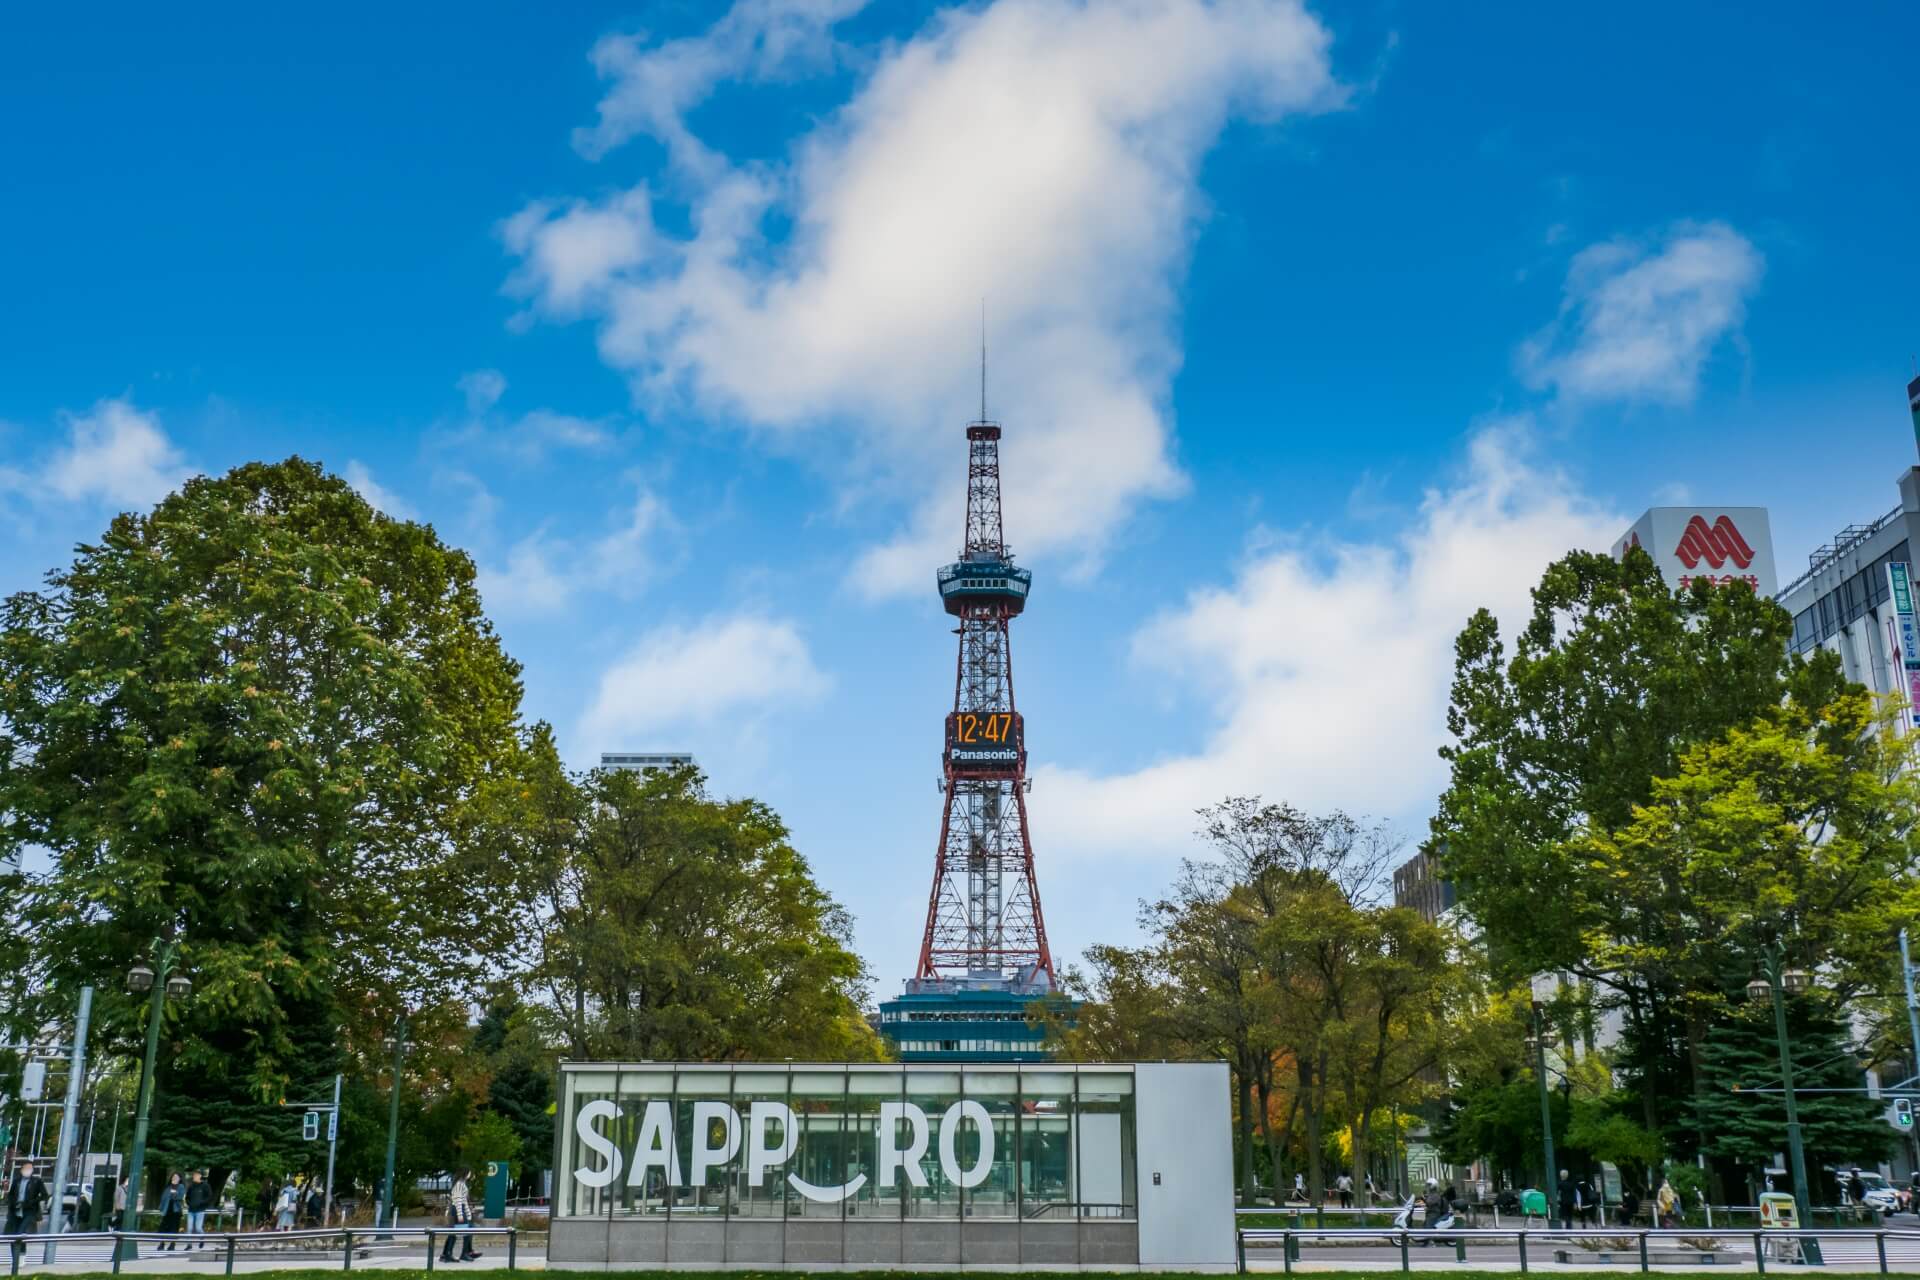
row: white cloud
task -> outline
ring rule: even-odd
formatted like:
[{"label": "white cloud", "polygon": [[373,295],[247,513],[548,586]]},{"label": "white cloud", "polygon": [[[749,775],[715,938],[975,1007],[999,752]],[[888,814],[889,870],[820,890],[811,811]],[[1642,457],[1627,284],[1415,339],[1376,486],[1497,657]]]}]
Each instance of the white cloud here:
[{"label": "white cloud", "polygon": [[500,432],[519,452],[537,454],[555,446],[588,450],[602,449],[613,443],[613,432],[606,420],[585,418],[544,409],[535,409],[506,424]]},{"label": "white cloud", "polygon": [[598,72],[615,85],[599,105],[600,120],[594,128],[575,131],[575,147],[595,159],[637,135],[649,135],[666,143],[681,166],[711,174],[726,165],[686,127],[685,114],[710,96],[719,82],[729,79],[770,80],[832,64],[831,27],[865,7],[867,0],[739,0],[705,33],[652,46],[645,33],[607,36],[596,43],[589,57]]},{"label": "white cloud", "polygon": [[549,310],[570,315],[590,301],[599,301],[611,277],[646,260],[654,244],[649,196],[641,186],[598,205],[576,200],[557,207],[549,202],[535,202],[502,224],[502,236],[509,250],[526,260],[508,284],[511,291],[538,295]]},{"label": "white cloud", "polygon": [[506,379],[498,370],[488,368],[470,371],[457,380],[456,387],[463,394],[469,412],[476,415],[484,413],[495,405],[504,393],[507,385]]},{"label": "white cloud", "polygon": [[1765,260],[1751,242],[1725,223],[1680,223],[1670,228],[1658,246],[1622,239],[1591,246],[1575,256],[1569,270],[1559,317],[1520,347],[1519,370],[1531,385],[1575,400],[1620,399],[1686,404],[1695,397],[1706,361],[1724,339],[1739,334],[1747,301],[1760,284]]},{"label": "white cloud", "polygon": [[784,705],[805,704],[824,694],[831,682],[816,666],[804,638],[792,622],[749,614],[712,616],[689,626],[664,625],[647,633],[603,675],[580,728],[584,738],[598,744],[628,744],[655,741],[670,731],[726,726]]},{"label": "white cloud", "polygon": [[504,564],[481,563],[477,584],[489,612],[503,617],[564,613],[581,593],[592,591],[620,599],[631,599],[655,578],[677,529],[669,508],[654,492],[642,486],[618,527],[596,539],[554,538],[543,527],[515,543],[506,554]]},{"label": "white cloud", "polygon": [[1527,459],[1527,425],[1521,420],[1483,429],[1472,439],[1466,471],[1449,486],[1428,491],[1417,517],[1391,541],[1278,544],[1255,551],[1230,585],[1200,588],[1178,609],[1151,620],[1133,638],[1136,665],[1198,687],[1212,710],[1213,727],[1200,749],[1117,775],[1097,776],[1053,762],[1037,768],[1032,807],[1036,843],[1063,856],[1175,855],[1191,848],[1192,811],[1227,795],[1257,793],[1316,809],[1338,806],[1397,819],[1413,837],[1446,779],[1436,750],[1443,742],[1455,636],[1475,608],[1493,608],[1510,638],[1544,566],[1572,548],[1605,549],[1626,521],[1580,494],[1566,478]]},{"label": "white cloud", "polygon": [[614,423],[609,419],[587,418],[539,407],[516,416],[495,411],[508,385],[505,377],[495,369],[478,369],[465,374],[454,384],[464,397],[467,417],[448,430],[448,436],[464,445],[481,444],[530,460],[542,459],[551,449],[601,450],[613,445],[616,436]]},{"label": "white cloud", "polygon": [[38,476],[39,486],[67,500],[100,499],[131,508],[150,507],[194,474],[162,430],[157,414],[138,409],[127,399],[117,398],[99,401],[85,414],[63,413],[69,436],[67,445],[53,453]]},{"label": "white cloud", "polygon": [[728,77],[764,78],[831,61],[830,26],[855,4],[741,2],[703,37],[656,46],[626,36],[597,47],[596,63],[613,82],[582,148],[594,155],[639,132],[663,139],[672,161],[668,178],[687,193],[689,235],[654,224],[651,192],[639,187],[597,202],[535,203],[504,224],[505,243],[522,260],[508,286],[542,315],[596,317],[602,355],[650,399],[686,394],[705,411],[787,436],[830,427],[830,457],[855,480],[887,479],[916,502],[907,531],[859,560],[853,579],[866,590],[920,589],[926,568],[958,538],[957,426],[974,411],[978,306],[987,298],[993,338],[991,407],[1007,417],[1007,495],[1018,549],[1091,560],[1140,501],[1181,490],[1165,405],[1179,353],[1177,290],[1204,205],[1196,180],[1200,162],[1230,117],[1268,121],[1339,106],[1344,93],[1330,75],[1328,31],[1295,0],[1136,0],[1123,4],[1012,0],[942,12],[915,38],[871,52],[871,70],[850,99],[774,164],[733,164],[692,137],[684,115]]},{"label": "white cloud", "polygon": [[417,518],[417,512],[411,504],[376,481],[367,467],[357,459],[350,459],[341,473],[349,485],[375,509],[396,520],[412,520]]}]

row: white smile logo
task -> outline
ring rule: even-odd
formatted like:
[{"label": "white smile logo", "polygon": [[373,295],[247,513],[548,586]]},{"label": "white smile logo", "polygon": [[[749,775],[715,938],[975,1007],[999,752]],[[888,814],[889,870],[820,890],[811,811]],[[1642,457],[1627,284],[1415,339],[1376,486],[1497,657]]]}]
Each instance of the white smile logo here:
[{"label": "white smile logo", "polygon": [[[740,1153],[743,1126],[739,1112],[727,1102],[700,1101],[693,1104],[690,1178],[683,1178],[674,1133],[672,1108],[665,1099],[646,1102],[633,1151],[628,1160],[599,1126],[618,1117],[620,1108],[611,1100],[597,1100],[583,1106],[576,1117],[576,1133],[584,1148],[600,1156],[600,1167],[579,1166],[572,1173],[585,1187],[602,1188],[612,1184],[626,1167],[628,1187],[643,1187],[651,1170],[659,1169],[670,1187],[703,1187],[711,1170],[726,1166]],[[946,1109],[940,1127],[938,1156],[946,1179],[966,1190],[984,1182],[993,1162],[994,1136],[990,1115],[980,1102],[962,1099]],[[911,1102],[883,1102],[876,1118],[877,1157],[875,1175],[879,1185],[890,1185],[902,1170],[914,1187],[928,1186],[923,1161],[931,1138],[927,1113]],[[801,1131],[794,1111],[783,1102],[752,1101],[745,1126],[747,1185],[762,1186],[769,1171],[785,1164],[797,1151]],[[842,1185],[822,1187],[790,1173],[786,1181],[804,1197],[820,1203],[836,1203],[856,1195],[868,1180],[863,1172]],[[971,1168],[960,1168],[957,1146],[962,1122],[971,1122],[980,1146]]]}]

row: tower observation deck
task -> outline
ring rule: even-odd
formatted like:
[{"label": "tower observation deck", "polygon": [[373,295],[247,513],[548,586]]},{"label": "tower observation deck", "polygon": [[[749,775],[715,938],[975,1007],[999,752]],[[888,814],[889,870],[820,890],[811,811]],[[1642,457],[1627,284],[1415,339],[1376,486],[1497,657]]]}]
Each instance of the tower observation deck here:
[{"label": "tower observation deck", "polygon": [[1003,534],[999,450],[1002,428],[983,416],[967,426],[968,460],[966,527],[959,559],[937,570],[936,587],[947,613],[957,620],[958,647],[953,709],[946,719],[941,761],[944,802],[931,889],[917,969],[899,998],[881,1003],[881,1027],[906,1061],[1040,1059],[1042,1032],[1026,1023],[1026,1005],[1054,990],[1055,976],[1041,906],[1028,823],[1024,722],[1015,702],[1009,623],[1024,611],[1031,587],[1031,571],[1017,566]]}]

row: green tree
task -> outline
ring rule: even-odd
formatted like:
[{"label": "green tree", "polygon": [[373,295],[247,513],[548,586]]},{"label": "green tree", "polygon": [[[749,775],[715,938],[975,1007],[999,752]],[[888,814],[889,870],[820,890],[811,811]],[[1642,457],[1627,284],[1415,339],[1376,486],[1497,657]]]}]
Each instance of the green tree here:
[{"label": "green tree", "polygon": [[517,869],[530,896],[530,984],[545,995],[546,1013],[574,1058],[879,1058],[885,1051],[861,1012],[865,973],[850,945],[850,918],[818,884],[776,813],[757,800],[711,800],[695,768],[644,774],[606,769],[571,778],[537,736],[532,746],[522,808],[506,807],[499,825],[518,852]]},{"label": "green tree", "polygon": [[[1534,1180],[1541,1166],[1543,1149],[1538,1085],[1532,1071],[1520,1071],[1508,1079],[1484,1081],[1456,1091],[1434,1128],[1434,1145],[1448,1162],[1463,1165],[1484,1158],[1491,1162],[1499,1178],[1515,1185],[1551,1186]],[[1556,1138],[1567,1134],[1571,1100],[1558,1088],[1548,1091]]]},{"label": "green tree", "polygon": [[539,1038],[534,1018],[515,999],[497,1001],[487,1009],[475,1034],[475,1049],[486,1057],[491,1075],[487,1088],[488,1107],[511,1124],[520,1144],[513,1159],[517,1175],[549,1168],[554,1144],[554,1103],[552,1083],[556,1054]]},{"label": "green tree", "polygon": [[522,1148],[521,1139],[513,1123],[506,1117],[492,1110],[483,1110],[474,1115],[462,1132],[457,1144],[462,1163],[478,1171],[483,1171],[486,1164],[495,1161],[513,1164],[519,1160]]},{"label": "green tree", "polygon": [[[100,987],[96,1016],[104,1050],[138,1052],[144,1003],[122,994],[120,977],[160,936],[174,939],[195,994],[170,1002],[156,1146],[191,1164],[263,1153],[280,1098],[310,1082],[302,1035],[374,1039],[407,993],[441,992],[468,984],[511,934],[496,865],[453,836],[480,784],[512,758],[518,714],[519,675],[482,614],[471,561],[425,527],[378,515],[341,479],[297,458],[192,480],[148,514],[125,513],[40,590],[12,595],[0,610],[0,850],[44,845],[53,869],[18,886],[13,922],[35,941],[24,996],[13,1009],[16,1028],[38,1027],[80,982]],[[224,1113],[244,1142],[220,1146],[215,1115]]]},{"label": "green tree", "polygon": [[[1606,1006],[1624,1012],[1628,1044],[1648,1055],[1623,1064],[1640,1077],[1662,1071],[1671,1046],[1691,1045],[1688,1089],[1697,1088],[1698,1050],[1707,1020],[1694,999],[1693,976],[1660,964],[1656,952],[1688,929],[1703,943],[1718,936],[1690,922],[1688,902],[1652,867],[1597,857],[1594,834],[1625,831],[1655,794],[1656,780],[1677,776],[1684,754],[1758,720],[1791,695],[1801,706],[1825,707],[1846,687],[1831,653],[1804,661],[1789,655],[1790,619],[1776,604],[1742,588],[1715,588],[1702,580],[1683,592],[1669,591],[1649,557],[1635,549],[1621,559],[1576,551],[1549,567],[1534,594],[1534,610],[1509,659],[1492,616],[1483,610],[1472,618],[1456,643],[1456,673],[1449,712],[1451,779],[1432,824],[1433,846],[1460,891],[1462,907],[1483,933],[1498,976],[1509,979],[1555,970],[1575,975]],[[1636,1087],[1643,1129],[1655,1133],[1688,1111],[1667,1089]],[[1622,912],[1623,896],[1644,904]]]},{"label": "green tree", "polygon": [[[1793,997],[1787,1003],[1789,1044],[1794,1066],[1797,1108],[1813,1186],[1809,1190],[1813,1203],[1831,1202],[1835,1187],[1819,1173],[1824,1167],[1878,1162],[1889,1150],[1894,1132],[1884,1120],[1885,1100],[1864,1094],[1855,1047],[1849,1043],[1845,1019],[1830,994]],[[1743,1170],[1750,1190],[1761,1189],[1760,1173],[1787,1145],[1777,1037],[1770,1003],[1731,1010],[1707,1035],[1703,1088],[1694,1104],[1707,1155]]]}]

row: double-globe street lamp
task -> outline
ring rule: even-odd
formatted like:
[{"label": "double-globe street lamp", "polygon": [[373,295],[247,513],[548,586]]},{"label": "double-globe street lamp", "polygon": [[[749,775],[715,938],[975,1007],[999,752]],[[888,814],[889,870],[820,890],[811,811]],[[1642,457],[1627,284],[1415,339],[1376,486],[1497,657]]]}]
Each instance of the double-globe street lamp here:
[{"label": "double-globe street lamp", "polygon": [[1782,947],[1774,942],[1763,951],[1764,976],[1748,982],[1746,989],[1749,999],[1755,1002],[1771,1001],[1781,1072],[1794,1197],[1799,1225],[1803,1230],[1811,1227],[1809,1192],[1801,1129],[1797,1113],[1794,1078],[1787,1031],[1784,995],[1804,993],[1813,986],[1812,976],[1803,969],[1783,969]]},{"label": "double-globe street lamp", "polygon": [[[123,1232],[131,1233],[137,1230],[138,1211],[159,1041],[165,997],[185,998],[192,990],[190,978],[173,972],[178,952],[176,941],[157,938],[153,944],[153,964],[138,960],[127,975],[128,990],[138,995],[151,991],[144,1061],[137,1092],[133,1142],[127,1175],[128,1200],[119,1226]],[[137,1245],[131,1240],[122,1241],[118,1255],[125,1261],[137,1257]]]}]

